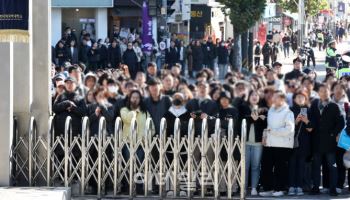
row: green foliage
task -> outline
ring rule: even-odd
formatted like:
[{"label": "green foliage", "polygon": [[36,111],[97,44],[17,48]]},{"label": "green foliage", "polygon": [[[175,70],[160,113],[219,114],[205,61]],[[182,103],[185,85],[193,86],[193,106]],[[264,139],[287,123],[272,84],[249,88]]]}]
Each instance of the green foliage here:
[{"label": "green foliage", "polygon": [[[305,12],[306,16],[314,16],[318,14],[320,10],[327,9],[329,8],[329,5],[327,0],[304,0],[305,2]],[[278,0],[277,2],[282,8],[291,12],[294,13],[298,12],[298,5],[299,0]]]},{"label": "green foliage", "polygon": [[241,33],[245,32],[257,22],[261,17],[264,12],[266,5],[266,0],[216,0],[225,6],[223,9],[224,13],[226,13],[230,18],[232,24],[233,24],[235,32],[237,33]]}]

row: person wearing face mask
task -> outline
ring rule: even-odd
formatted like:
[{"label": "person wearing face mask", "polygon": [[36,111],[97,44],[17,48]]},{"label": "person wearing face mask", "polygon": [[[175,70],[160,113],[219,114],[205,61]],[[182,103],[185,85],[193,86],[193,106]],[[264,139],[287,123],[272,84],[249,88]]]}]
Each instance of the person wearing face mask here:
[{"label": "person wearing face mask", "polygon": [[185,98],[183,94],[181,93],[175,93],[172,97],[172,104],[168,111],[165,113],[164,117],[166,118],[167,122],[167,137],[170,137],[170,135],[174,135],[174,126],[176,118],[180,119],[181,128],[180,133],[182,138],[183,137],[187,134],[188,122],[190,118],[190,114],[186,108],[185,105]]},{"label": "person wearing face mask", "polygon": [[218,63],[219,73],[219,77],[222,81],[224,79],[227,72],[228,66],[228,51],[227,47],[226,47],[224,42],[221,42],[219,47],[217,49]]},{"label": "person wearing face mask", "polygon": [[119,89],[115,81],[114,80],[114,79],[109,78],[107,81],[107,94],[108,102],[112,104],[112,105],[116,104],[118,96]]},{"label": "person wearing face mask", "polygon": [[98,133],[99,124],[99,120],[102,116],[106,118],[105,119],[107,123],[107,132],[112,135],[113,131],[112,127],[114,118],[113,115],[113,105],[108,102],[107,95],[108,95],[104,88],[100,87],[93,92],[94,99],[95,97],[96,102],[89,105],[88,108],[88,114],[90,122],[90,130],[93,135]]}]

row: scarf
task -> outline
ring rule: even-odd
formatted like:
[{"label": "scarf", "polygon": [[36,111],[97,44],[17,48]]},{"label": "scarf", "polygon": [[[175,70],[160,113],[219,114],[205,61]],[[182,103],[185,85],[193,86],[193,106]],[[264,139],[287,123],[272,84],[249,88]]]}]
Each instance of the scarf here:
[{"label": "scarf", "polygon": [[170,112],[177,118],[181,116],[183,114],[187,112],[187,109],[183,106],[179,108],[174,107],[176,106],[172,106],[169,108],[169,112]]}]

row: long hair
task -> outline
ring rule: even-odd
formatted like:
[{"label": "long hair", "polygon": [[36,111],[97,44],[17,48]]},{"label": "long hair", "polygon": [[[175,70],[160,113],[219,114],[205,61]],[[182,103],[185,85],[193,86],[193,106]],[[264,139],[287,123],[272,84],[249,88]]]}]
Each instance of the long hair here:
[{"label": "long hair", "polygon": [[131,105],[131,98],[134,93],[137,93],[139,95],[140,99],[139,108],[140,106],[140,111],[144,113],[146,113],[147,112],[146,107],[144,103],[144,102],[141,92],[138,90],[132,90],[130,93],[126,103],[126,107],[130,110],[132,110]]}]

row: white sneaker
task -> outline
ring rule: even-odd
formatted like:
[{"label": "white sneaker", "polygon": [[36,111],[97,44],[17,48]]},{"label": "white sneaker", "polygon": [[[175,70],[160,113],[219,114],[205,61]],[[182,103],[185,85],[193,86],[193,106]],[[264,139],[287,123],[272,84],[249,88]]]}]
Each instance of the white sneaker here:
[{"label": "white sneaker", "polygon": [[260,192],[259,195],[263,197],[271,197],[273,193],[273,191],[266,191],[264,192]]},{"label": "white sneaker", "polygon": [[296,195],[299,196],[300,196],[304,195],[303,190],[303,189],[299,187],[297,188],[296,189]]},{"label": "white sneaker", "polygon": [[186,197],[187,195],[186,191],[180,191],[180,195],[179,193],[180,197]]},{"label": "white sneaker", "polygon": [[342,189],[340,188],[336,188],[336,192],[339,194],[343,193],[342,192]]},{"label": "white sneaker", "polygon": [[296,195],[296,188],[292,187],[290,187],[288,192],[288,196],[292,196]]},{"label": "white sneaker", "polygon": [[329,193],[329,189],[327,188],[322,188],[320,191],[322,194]]},{"label": "white sneaker", "polygon": [[255,189],[257,188],[252,188],[251,192],[251,196],[257,196],[258,194],[257,190]]},{"label": "white sneaker", "polygon": [[168,191],[167,193],[167,197],[171,197],[174,196],[174,192],[172,191]]},{"label": "white sneaker", "polygon": [[283,191],[276,191],[271,195],[274,197],[280,197],[284,195]]}]

